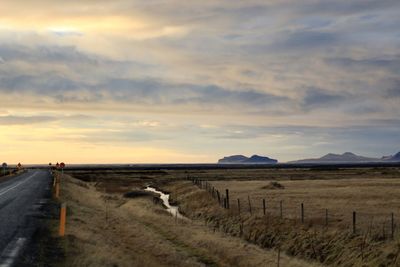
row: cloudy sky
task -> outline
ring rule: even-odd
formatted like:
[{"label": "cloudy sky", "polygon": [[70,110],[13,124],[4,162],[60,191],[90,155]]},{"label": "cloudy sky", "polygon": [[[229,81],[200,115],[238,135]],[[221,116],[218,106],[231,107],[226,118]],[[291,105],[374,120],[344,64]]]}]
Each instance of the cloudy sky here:
[{"label": "cloudy sky", "polygon": [[336,0],[202,1],[155,0],[139,1],[72,0],[0,1],[0,160],[11,162],[41,163],[59,161],[71,163],[215,162],[221,156],[233,154],[262,154],[284,161],[320,156],[329,152],[339,153],[350,151],[367,156],[392,155],[400,150],[400,0]]}]

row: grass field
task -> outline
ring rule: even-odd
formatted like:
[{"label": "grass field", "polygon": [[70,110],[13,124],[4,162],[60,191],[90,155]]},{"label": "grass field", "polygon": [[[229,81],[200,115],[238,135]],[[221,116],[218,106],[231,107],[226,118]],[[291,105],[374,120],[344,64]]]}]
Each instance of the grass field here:
[{"label": "grass field", "polygon": [[[62,201],[67,201],[69,213],[67,227],[67,236],[63,243],[65,250],[65,257],[59,266],[271,266],[276,265],[277,252],[273,250],[266,250],[235,237],[214,231],[199,221],[186,222],[178,221],[165,212],[161,205],[155,205],[151,197],[142,197],[130,199],[123,198],[122,195],[105,193],[95,187],[96,183],[86,183],[67,176],[63,178],[61,195]],[[315,266],[319,265],[282,255],[280,262],[281,266]]]},{"label": "grass field", "polygon": [[237,199],[241,200],[243,212],[249,212],[248,198],[250,198],[253,213],[258,214],[263,214],[263,198],[266,202],[266,212],[276,217],[280,215],[280,201],[282,201],[283,213],[283,217],[295,220],[300,220],[301,216],[301,205],[303,202],[305,223],[319,223],[325,224],[326,208],[328,211],[328,223],[332,226],[337,226],[348,227],[352,226],[352,215],[354,210],[356,213],[357,225],[364,228],[371,224],[376,225],[386,222],[388,227],[392,211],[400,224],[400,200],[398,197],[400,194],[400,179],[364,178],[354,178],[352,179],[308,180],[292,180],[280,181],[279,183],[283,188],[275,188],[270,182],[262,181],[213,181],[211,184],[221,192],[225,192],[226,187],[230,190],[231,206],[232,209],[237,209]]},{"label": "grass field", "polygon": [[[278,247],[283,251],[280,266],[309,266],[318,264],[340,266],[397,266],[400,252],[400,233],[396,229],[394,240],[390,238],[390,213],[394,213],[395,223],[400,217],[400,202],[397,198],[400,192],[400,170],[396,168],[328,168],[324,169],[233,169],[127,170],[87,170],[66,171],[72,177],[65,180],[62,189],[62,199],[68,201],[69,207],[67,252],[64,266],[77,266],[80,261],[90,266],[186,266],[276,266]],[[170,192],[173,202],[178,204],[181,212],[191,219],[192,223],[178,223],[158,204],[154,204],[151,196],[129,199],[123,197],[124,193],[142,188],[146,185],[152,185]],[[223,209],[208,192],[192,184],[193,178],[207,181],[221,192],[230,189],[231,210]],[[351,233],[352,211],[357,211],[357,234]],[[300,223],[300,203],[305,207],[305,224]],[[324,226],[325,209],[329,210],[329,227]],[[279,215],[279,202],[283,200],[283,220]],[[267,209],[264,217],[261,200],[266,199]],[[237,198],[241,200],[241,215],[237,211]],[[252,202],[252,215],[248,209],[248,197]],[[284,189],[272,186],[271,182],[278,182]]]}]

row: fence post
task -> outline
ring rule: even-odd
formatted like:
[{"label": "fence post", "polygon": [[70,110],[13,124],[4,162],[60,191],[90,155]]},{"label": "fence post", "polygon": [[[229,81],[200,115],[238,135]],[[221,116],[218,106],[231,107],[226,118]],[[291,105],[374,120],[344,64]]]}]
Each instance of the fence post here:
[{"label": "fence post", "polygon": [[281,249],[279,246],[278,250],[277,261],[277,267],[280,267],[280,259]]},{"label": "fence post", "polygon": [[280,218],[283,219],[283,200],[281,200],[280,203]]},{"label": "fence post", "polygon": [[224,207],[226,210],[227,206],[227,199],[228,198],[224,197]]},{"label": "fence post", "polygon": [[238,197],[237,201],[238,207],[238,212],[240,216],[241,211],[240,204],[240,200]]},{"label": "fence post", "polygon": [[301,203],[301,223],[304,224],[304,205],[305,204]]},{"label": "fence post", "polygon": [[391,238],[394,239],[394,214],[392,211],[391,216]]},{"label": "fence post", "polygon": [[356,234],[356,213],[357,212],[353,211],[353,234]]},{"label": "fence post", "polygon": [[248,194],[248,201],[250,214],[252,215],[252,209],[250,197]]},{"label": "fence post", "polygon": [[227,205],[226,203],[226,208],[229,209],[230,207],[229,195],[229,191],[230,190],[226,189],[226,201]]},{"label": "fence post", "polygon": [[328,224],[328,209],[326,209],[325,212],[325,225],[327,228]]},{"label": "fence post", "polygon": [[265,217],[266,213],[266,203],[264,198],[263,200],[263,214]]},{"label": "fence post", "polygon": [[219,190],[217,190],[217,192],[218,204],[221,205],[221,199]]}]

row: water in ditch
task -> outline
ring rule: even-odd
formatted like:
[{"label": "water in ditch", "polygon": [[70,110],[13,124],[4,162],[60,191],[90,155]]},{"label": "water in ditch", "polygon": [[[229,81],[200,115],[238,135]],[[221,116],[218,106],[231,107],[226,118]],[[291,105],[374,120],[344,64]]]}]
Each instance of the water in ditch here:
[{"label": "water in ditch", "polygon": [[158,189],[152,188],[154,187],[147,186],[145,189],[145,191],[147,191],[155,193],[161,196],[160,197],[160,198],[163,202],[164,206],[165,206],[167,211],[173,216],[179,219],[185,220],[189,220],[189,219],[180,213],[178,208],[179,207],[170,205],[169,201],[170,195],[157,190]]}]

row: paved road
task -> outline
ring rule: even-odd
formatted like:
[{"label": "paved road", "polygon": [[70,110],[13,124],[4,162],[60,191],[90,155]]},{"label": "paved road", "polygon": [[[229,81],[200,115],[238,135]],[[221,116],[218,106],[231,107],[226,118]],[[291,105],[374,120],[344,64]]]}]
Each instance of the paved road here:
[{"label": "paved road", "polygon": [[0,179],[0,255],[4,252],[6,247],[19,239],[29,237],[28,235],[32,234],[33,228],[37,220],[34,217],[36,211],[40,208],[40,204],[49,193],[51,178],[49,171],[43,170],[30,170],[25,173],[3,182]]}]

